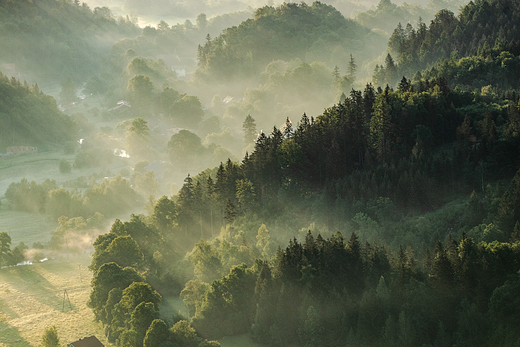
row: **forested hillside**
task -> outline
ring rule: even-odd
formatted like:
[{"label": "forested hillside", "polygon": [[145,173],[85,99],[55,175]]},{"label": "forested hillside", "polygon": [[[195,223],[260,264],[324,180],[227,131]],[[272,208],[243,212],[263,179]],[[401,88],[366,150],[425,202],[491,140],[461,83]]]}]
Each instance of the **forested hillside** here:
[{"label": "forested hillside", "polygon": [[[441,59],[449,60],[452,56],[461,57],[476,55],[484,51],[488,51],[492,48],[508,52],[516,56],[520,53],[519,33],[518,22],[520,18],[519,3],[515,1],[505,0],[493,1],[479,0],[463,6],[457,16],[453,12],[446,10],[439,11],[428,27],[425,23],[421,23],[415,28],[409,24],[400,23],[394,31],[388,43],[389,51],[398,67],[399,75],[405,75],[411,78],[416,72],[431,66]],[[395,81],[388,81],[388,83],[395,83]]]},{"label": "forested hillside", "polygon": [[207,42],[199,48],[198,56],[199,66],[199,73],[206,78],[216,78],[222,80],[227,80],[237,78],[249,78],[257,74],[270,62],[277,59],[288,60],[299,58],[305,61],[322,61],[333,66],[342,58],[346,60],[345,53],[352,53],[357,56],[363,57],[374,55],[381,37],[351,20],[347,19],[333,7],[319,2],[315,2],[311,5],[290,3],[286,3],[277,8],[266,6],[258,9],[255,13],[254,18],[249,19],[237,27],[232,27],[225,30],[223,34]]},{"label": "forested hillside", "polygon": [[[253,152],[237,164],[231,161],[193,177],[188,176],[176,197],[159,199],[148,216],[133,216],[129,223],[115,222],[110,233],[98,237],[92,268],[97,270],[90,305],[98,312],[113,312],[100,318],[109,330],[122,326],[116,315],[127,300],[120,294],[124,283],[105,281],[106,269],[131,266],[143,273],[145,279],[165,293],[185,283],[181,296],[188,307],[193,327],[206,340],[246,333],[258,342],[276,346],[296,345],[357,346],[444,346],[461,345],[484,346],[514,346],[518,338],[516,315],[507,305],[517,305],[513,292],[518,288],[520,263],[520,145],[517,90],[512,89],[500,94],[451,88],[443,76],[431,80],[418,77],[414,82],[402,77],[397,89],[374,89],[369,83],[363,91],[355,91],[316,118],[304,116],[295,127],[288,119],[282,128],[258,135]],[[172,342],[183,316],[169,331],[159,319],[150,325],[145,336],[131,323],[120,331],[121,338],[136,333],[148,347],[147,335]],[[184,260],[163,245],[161,240],[178,248],[197,242]],[[275,251],[276,246],[296,234],[287,247]],[[105,292],[106,304],[97,300],[97,292]],[[128,251],[137,254],[132,259],[117,255]],[[451,200],[464,195],[466,204]],[[243,123],[245,132],[251,124],[250,120]],[[140,314],[137,306],[131,316]]]},{"label": "forested hillside", "polygon": [[58,108],[54,98],[45,94],[39,90],[37,85],[30,86],[26,83],[22,83],[13,77],[10,79],[0,73],[0,152],[4,152],[6,147],[11,146],[38,146],[43,144],[54,143],[62,144],[68,141],[76,140],[75,136],[77,131],[76,125],[65,115]]},{"label": "forested hillside", "polygon": [[132,36],[139,32],[138,26],[127,17],[114,18],[107,7],[91,9],[84,3],[52,0],[31,1],[27,0],[19,1],[1,1],[0,6],[0,44],[2,48],[0,55],[0,63],[5,64],[16,64],[16,71],[31,76],[35,79],[61,81],[68,77],[77,82],[82,82],[102,66],[103,62],[99,55],[106,55],[114,41],[126,36]]},{"label": "forested hillside", "polygon": [[[126,99],[100,116],[110,124],[97,130],[80,113],[72,117],[85,136],[74,167],[106,167],[116,148],[125,148],[132,166],[97,184],[94,176],[79,178],[60,188],[52,179],[39,184],[23,179],[10,185],[5,195],[9,208],[47,214],[59,222],[43,252],[76,251],[70,240],[96,236],[91,264],[92,288],[88,303],[111,343],[126,347],[217,346],[225,336],[244,335],[265,346],[517,346],[520,339],[519,323],[520,253],[520,71],[516,0],[473,1],[462,9],[458,17],[448,10],[440,10],[430,24],[398,25],[383,56],[375,44],[382,36],[348,19],[331,6],[318,2],[261,7],[247,20],[198,46],[198,68],[192,79],[180,77],[171,66],[186,59],[176,52],[195,43],[209,24],[201,14],[196,23],[170,26],[166,22],[142,29],[140,36],[116,42],[104,68],[86,84],[86,91],[111,102]],[[15,135],[45,141],[63,136],[50,131],[70,131],[75,127],[60,115],[53,100],[32,87],[2,77],[0,91],[5,94],[5,121],[35,115],[24,123],[47,121],[40,128],[51,133],[42,138],[17,123]],[[378,56],[387,57],[383,66],[377,66],[371,83],[358,83],[358,63]],[[170,296],[182,297],[187,314],[167,314],[161,302]],[[10,240],[0,232],[5,248],[2,259],[11,263],[20,257],[21,249],[10,251]],[[241,161],[233,160],[223,143],[241,153]],[[172,182],[172,176],[186,177],[178,189]],[[375,10],[365,16],[368,21],[384,16]],[[99,232],[109,217],[112,224],[108,232]],[[51,116],[40,116],[33,109],[48,109]],[[114,218],[133,209],[127,221]]]}]

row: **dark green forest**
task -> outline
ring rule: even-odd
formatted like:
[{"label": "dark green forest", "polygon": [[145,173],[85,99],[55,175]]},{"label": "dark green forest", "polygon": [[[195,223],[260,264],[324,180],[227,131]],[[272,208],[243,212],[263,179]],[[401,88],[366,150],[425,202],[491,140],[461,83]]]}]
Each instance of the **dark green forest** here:
[{"label": "dark green forest", "polygon": [[[98,237],[91,269],[96,271],[93,294],[121,286],[97,286],[105,266],[129,266],[141,272],[146,280],[161,292],[180,292],[190,312],[191,324],[204,339],[247,333],[256,341],[275,346],[299,345],[304,346],[454,346],[515,346],[518,342],[516,309],[520,264],[520,174],[519,97],[515,84],[514,53],[496,48],[486,54],[481,52],[439,64],[417,74],[412,80],[402,76],[396,87],[377,88],[368,83],[363,90],[355,90],[315,118],[304,115],[296,125],[288,119],[284,125],[256,138],[254,150],[239,163],[229,161],[186,180],[176,197],[159,199],[148,216],[132,216],[131,222],[115,222],[110,233]],[[109,295],[100,300],[91,295],[90,305],[98,312],[114,312]],[[486,72],[481,85],[471,78],[473,62],[485,60]],[[120,256],[116,247],[130,236],[138,245],[128,246],[136,256]],[[98,317],[110,329],[118,326],[112,317]],[[156,332],[156,322],[147,332],[170,338],[172,331]],[[194,249],[183,258],[183,248],[195,243]],[[322,226],[298,227],[317,219]],[[290,245],[275,249],[285,236]],[[243,123],[245,132],[254,124],[251,119]],[[449,205],[463,195],[465,204]],[[135,328],[128,322],[121,335]],[[161,245],[175,245],[178,253]],[[501,76],[509,76],[512,82],[507,84]],[[289,237],[298,229],[299,239]],[[276,234],[265,227],[273,224]],[[133,225],[143,223],[139,231]],[[178,258],[178,263],[165,260]],[[508,59],[511,63],[496,63]]]},{"label": "dark green forest", "polygon": [[286,3],[277,8],[269,6],[262,7],[255,12],[254,17],[243,22],[237,27],[228,28],[220,35],[212,40],[209,36],[206,43],[198,47],[198,56],[199,72],[204,79],[212,78],[229,80],[236,78],[250,78],[258,74],[271,60],[289,60],[297,58],[313,61],[322,61],[333,66],[337,63],[337,57],[330,56],[330,52],[334,51],[342,47],[348,47],[354,53],[363,57],[373,54],[382,38],[377,34],[351,20],[346,18],[332,6],[316,1],[312,5],[291,3]]},{"label": "dark green forest", "polygon": [[[11,209],[47,214],[59,222],[46,249],[70,250],[67,240],[76,235],[93,235],[111,217],[110,231],[96,237],[90,270],[93,274],[91,295],[87,304],[104,327],[108,340],[123,347],[218,346],[223,336],[244,335],[265,346],[518,346],[520,315],[520,55],[517,0],[481,0],[462,6],[458,15],[444,9],[438,12],[429,26],[418,19],[418,27],[398,25],[388,42],[384,65],[376,65],[371,83],[361,82],[356,65],[381,53],[375,45],[380,35],[341,15],[334,7],[320,2],[261,7],[249,19],[198,45],[198,66],[192,80],[181,79],[158,54],[196,43],[208,24],[199,16],[196,26],[159,24],[157,28],[145,27],[137,37],[115,42],[102,75],[91,78],[85,88],[112,101],[122,95],[133,104],[126,115],[106,112],[103,118],[121,121],[115,128],[89,134],[79,115],[61,123],[86,134],[86,140],[73,165],[99,167],[113,159],[103,148],[118,135],[124,139],[127,150],[136,161],[130,179],[120,176],[97,183],[83,178],[59,188],[52,179],[39,184],[24,179],[10,185],[5,195]],[[55,101],[33,88],[3,77],[0,86],[19,105],[41,102],[59,119]],[[224,147],[206,140],[223,134],[225,121],[240,129],[244,145],[241,160],[233,160]],[[183,174],[184,181],[176,193],[164,197],[154,175],[143,170],[153,160],[162,160],[167,176]],[[287,105],[294,95],[305,101],[337,100],[333,105],[324,101],[319,113],[303,113],[297,121],[288,110],[297,109]],[[181,296],[187,313],[168,317],[158,309],[164,297]],[[224,110],[222,98],[242,80],[257,81],[242,89],[243,99]],[[0,232],[0,261],[12,263],[23,247],[10,251],[10,239]],[[339,50],[350,53],[344,77],[336,64]],[[212,89],[212,105],[196,93]],[[167,127],[182,128],[169,138],[160,131]],[[16,116],[16,107],[7,107],[4,114]],[[278,126],[260,130],[267,121]],[[132,211],[128,220],[114,219]],[[365,13],[367,22],[376,11]]]},{"label": "dark green forest", "polygon": [[[376,77],[375,83],[379,85],[386,83],[394,85],[399,77],[405,75],[410,78],[418,71],[431,67],[441,60],[447,61],[456,60],[460,57],[475,56],[479,55],[488,58],[493,57],[492,50],[497,55],[508,52],[516,57],[520,52],[519,34],[518,22],[519,18],[518,3],[514,1],[482,1],[478,0],[463,6],[457,16],[449,10],[442,10],[437,13],[429,26],[421,21],[415,29],[411,24],[399,23],[388,42],[389,55],[393,56],[392,64],[388,65],[388,57],[385,63],[385,69],[396,69],[396,72],[383,73],[386,78]],[[487,71],[482,71],[476,80],[486,79]],[[464,81],[456,81],[465,85]],[[376,76],[379,70],[376,66]],[[466,66],[470,70],[476,71]]]}]

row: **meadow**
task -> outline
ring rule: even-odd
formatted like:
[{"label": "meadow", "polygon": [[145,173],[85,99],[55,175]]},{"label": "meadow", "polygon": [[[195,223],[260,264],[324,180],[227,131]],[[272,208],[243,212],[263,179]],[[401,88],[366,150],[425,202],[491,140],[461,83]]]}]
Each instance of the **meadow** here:
[{"label": "meadow", "polygon": [[[17,347],[40,346],[42,335],[47,327],[53,325],[57,327],[61,343],[65,344],[87,336],[96,335],[105,345],[109,346],[105,338],[102,325],[95,322],[93,313],[86,305],[90,291],[90,282],[92,275],[88,269],[91,259],[89,254],[55,254],[45,250],[40,251],[51,259],[42,263],[0,269],[0,347]],[[62,154],[61,151],[46,151],[33,154],[26,154],[0,159],[0,198],[12,182],[18,182],[23,178],[40,183],[47,179],[55,179],[58,184],[92,174],[96,169],[73,170],[67,174],[60,173],[58,167],[60,160],[64,158],[72,162],[75,156]],[[21,241],[31,248],[36,241],[44,244],[50,240],[50,232],[58,226],[57,222],[47,215],[11,210],[5,198],[0,200],[0,231],[8,232],[12,240],[12,248]],[[121,165],[122,161],[116,161],[111,169],[117,170]]]},{"label": "meadow", "polygon": [[0,269],[0,347],[19,347],[40,346],[41,338],[46,328],[52,325],[56,325],[60,338],[60,342],[64,345],[84,337],[94,335],[108,346],[101,324],[94,322],[94,316],[91,310],[86,305],[90,291],[90,284],[91,274],[87,268],[91,257],[87,255],[70,255],[56,257],[42,263]]}]

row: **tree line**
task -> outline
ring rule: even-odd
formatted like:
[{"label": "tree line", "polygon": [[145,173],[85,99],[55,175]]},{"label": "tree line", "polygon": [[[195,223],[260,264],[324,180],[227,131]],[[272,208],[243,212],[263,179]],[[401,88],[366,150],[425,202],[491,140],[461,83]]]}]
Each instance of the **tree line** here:
[{"label": "tree line", "polygon": [[[405,75],[411,77],[416,73],[441,60],[449,61],[454,56],[459,57],[474,56],[480,54],[488,55],[491,49],[508,52],[516,57],[520,52],[520,46],[517,24],[519,16],[517,0],[501,0],[497,1],[479,0],[472,1],[460,8],[458,16],[446,9],[439,11],[428,26],[421,21],[415,29],[409,22],[405,27],[399,23],[388,41],[389,54],[393,55],[396,67],[399,71],[398,76]],[[399,81],[388,77],[384,82],[393,85]],[[393,68],[386,60],[384,69]],[[378,71],[376,66],[376,76]]]}]

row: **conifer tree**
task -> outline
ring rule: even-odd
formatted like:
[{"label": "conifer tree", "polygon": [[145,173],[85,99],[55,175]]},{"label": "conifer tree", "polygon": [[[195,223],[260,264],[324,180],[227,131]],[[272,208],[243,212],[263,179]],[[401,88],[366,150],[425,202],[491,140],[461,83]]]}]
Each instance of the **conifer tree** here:
[{"label": "conifer tree", "polygon": [[353,57],[351,53],[347,71],[348,72],[347,75],[351,82],[354,83],[356,78],[355,74],[357,70],[357,66]]},{"label": "conifer tree", "polygon": [[244,135],[244,141],[246,145],[250,144],[251,143],[256,139],[257,133],[255,120],[249,115],[245,118],[243,125]]}]

